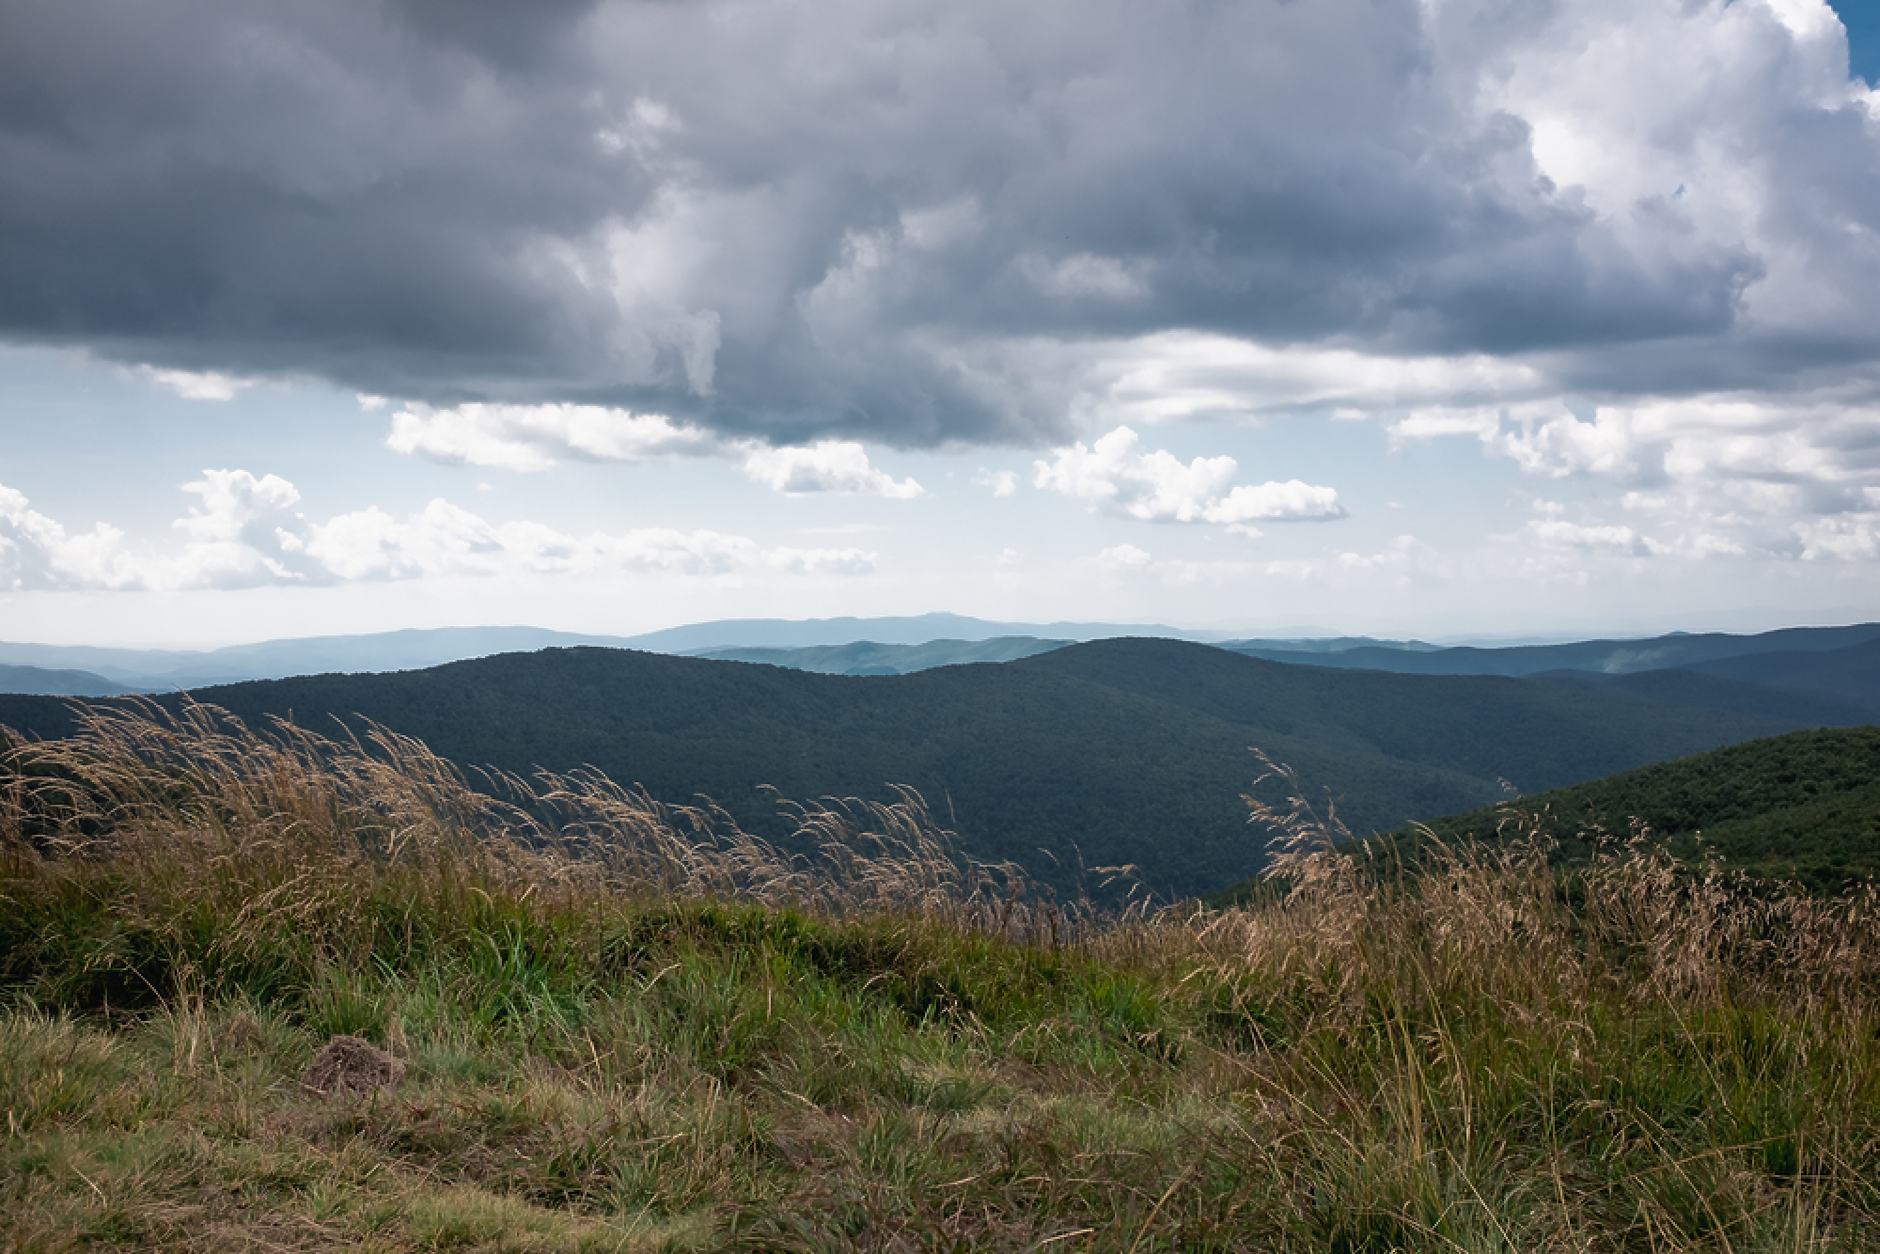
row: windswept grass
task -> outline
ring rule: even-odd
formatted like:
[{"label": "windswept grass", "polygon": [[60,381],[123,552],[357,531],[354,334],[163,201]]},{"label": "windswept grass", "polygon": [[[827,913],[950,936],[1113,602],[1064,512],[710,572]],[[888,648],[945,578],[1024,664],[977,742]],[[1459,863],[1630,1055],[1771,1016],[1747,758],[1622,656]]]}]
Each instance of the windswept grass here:
[{"label": "windswept grass", "polygon": [[[819,855],[791,859],[706,808],[663,807],[596,774],[493,781],[481,791],[419,745],[386,732],[340,742],[285,725],[257,735],[200,706],[182,714],[93,713],[80,740],[10,748],[0,788],[0,1248],[619,1250],[1880,1250],[1880,897],[1870,888],[1834,899],[1747,889],[1633,841],[1563,879],[1539,839],[1441,852],[1414,880],[1335,847],[1338,828],[1303,805],[1255,813],[1280,834],[1274,880],[1246,909],[1101,913],[1033,894],[1014,871],[966,863],[911,793],[893,805],[824,801],[794,810]],[[365,1035],[409,1062],[394,1093],[319,1097],[296,1083],[315,1051],[334,1033]]]}]

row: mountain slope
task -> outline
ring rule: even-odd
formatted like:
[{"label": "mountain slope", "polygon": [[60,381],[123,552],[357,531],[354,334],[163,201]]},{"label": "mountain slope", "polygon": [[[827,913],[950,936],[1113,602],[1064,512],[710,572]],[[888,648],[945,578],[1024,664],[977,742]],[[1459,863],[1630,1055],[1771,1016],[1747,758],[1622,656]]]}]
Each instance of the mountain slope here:
[{"label": "mountain slope", "polygon": [[[1725,869],[1800,882],[1818,891],[1837,893],[1864,879],[1880,876],[1880,726],[1803,731],[1745,742],[1449,816],[1370,837],[1373,843],[1414,865],[1418,851],[1433,839],[1452,849],[1478,842],[1496,844],[1537,830],[1556,843],[1552,857],[1564,864],[1583,863],[1594,855],[1600,841],[1627,841],[1639,826],[1683,857],[1718,855]],[[1252,898],[1258,880],[1245,880],[1206,898],[1220,908]]]},{"label": "mountain slope", "polygon": [[0,663],[62,669],[81,669],[135,689],[167,690],[306,674],[407,670],[500,653],[583,645],[615,646],[625,642],[617,638],[574,634],[529,627],[474,627],[405,630],[340,636],[286,638],[203,651],[130,649],[90,646],[62,646],[0,642]]},{"label": "mountain slope", "polygon": [[[1802,732],[1740,744],[1523,799],[1519,807],[1544,816],[1543,829],[1562,841],[1566,858],[1585,857],[1590,849],[1580,834],[1596,827],[1623,838],[1635,819],[1688,852],[1695,852],[1697,835],[1729,865],[1800,880],[1836,892],[1853,879],[1880,874],[1880,726]],[[1430,825],[1444,841],[1492,838],[1503,811],[1493,808],[1449,817]],[[1409,839],[1405,832],[1384,839]]]},{"label": "mountain slope", "polygon": [[[1582,671],[1548,672],[1532,677],[1534,681],[1569,686],[1594,687],[1691,709],[1778,719],[1805,727],[1838,727],[1880,723],[1880,699],[1789,687],[1779,687],[1720,676],[1694,667],[1648,671],[1613,675]],[[1818,656],[1834,658],[1838,652]]]},{"label": "mountain slope", "polygon": [[0,693],[90,697],[124,695],[137,690],[87,671],[0,664]]},{"label": "mountain slope", "polygon": [[1565,669],[1610,673],[1625,673],[1674,667],[1685,667],[1760,654],[1825,652],[1880,640],[1880,624],[1872,623],[1839,627],[1786,629],[1745,636],[1721,633],[1676,634],[1641,640],[1604,640],[1497,648],[1461,647],[1430,650],[1369,646],[1328,653],[1304,653],[1272,648],[1268,642],[1230,642],[1222,647],[1271,660],[1300,662],[1330,668],[1356,668],[1420,674],[1525,676]]},{"label": "mountain slope", "polygon": [[1012,636],[978,640],[934,640],[923,644],[903,645],[860,641],[844,645],[795,648],[739,648],[702,651],[691,655],[721,660],[765,663],[824,674],[853,675],[905,674],[943,666],[983,662],[1003,662],[1062,647],[1072,642],[1024,636]]},{"label": "mountain slope", "polygon": [[1828,652],[1788,651],[1739,656],[1691,664],[1691,670],[1723,678],[1880,701],[1880,638]]},{"label": "mountain slope", "polygon": [[1068,677],[1147,695],[1235,724],[1411,763],[1444,766],[1494,785],[1506,779],[1525,792],[1592,778],[1663,756],[1673,756],[1795,726],[1782,718],[1724,715],[1714,719],[1624,695],[1564,690],[1555,686],[1491,676],[1427,676],[1338,671],[1241,657],[1224,650],[1172,641],[1099,641],[1010,663],[1008,667]]},{"label": "mountain slope", "polygon": [[[256,724],[275,714],[317,729],[356,715],[418,738],[454,761],[520,772],[591,765],[672,802],[710,795],[747,827],[775,837],[786,831],[763,784],[795,797],[852,794],[882,797],[891,782],[917,787],[978,858],[1018,860],[1069,890],[1076,864],[1136,863],[1155,892],[1187,895],[1257,870],[1262,841],[1248,830],[1240,795],[1261,770],[1248,749],[1256,745],[1299,771],[1307,787],[1336,789],[1352,827],[1364,832],[1479,806],[1499,796],[1503,777],[1525,788],[1551,787],[1788,728],[1782,721],[1696,714],[1626,696],[1503,679],[1397,676],[1280,665],[1179,641],[1128,639],[1077,645],[1004,664],[960,666],[875,678],[828,676],[761,665],[589,648],[497,656],[400,674],[318,676],[233,685],[197,694]],[[44,735],[70,726],[63,702],[0,697],[0,722]]]},{"label": "mountain slope", "polygon": [[1164,625],[1057,622],[1046,624],[995,622],[949,613],[929,613],[924,615],[867,618],[845,617],[804,620],[758,619],[724,620],[680,626],[631,637],[619,643],[629,647],[652,651],[695,655],[722,650],[751,648],[788,649],[840,646],[860,641],[900,645],[919,645],[938,640],[975,641],[1020,636],[1079,641],[1112,636],[1155,636],[1210,640],[1220,638],[1221,633],[1188,631]]}]

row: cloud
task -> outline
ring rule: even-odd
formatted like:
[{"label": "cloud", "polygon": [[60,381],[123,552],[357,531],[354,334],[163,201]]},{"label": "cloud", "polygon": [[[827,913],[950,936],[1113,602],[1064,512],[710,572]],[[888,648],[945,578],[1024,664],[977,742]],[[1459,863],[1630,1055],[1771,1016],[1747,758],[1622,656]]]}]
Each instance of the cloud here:
[{"label": "cloud", "polygon": [[0,484],[0,584],[19,590],[233,588],[262,584],[304,582],[322,576],[303,556],[305,524],[291,509],[299,497],[292,485],[272,474],[259,479],[242,470],[207,470],[202,479],[182,486],[199,501],[172,526],[183,537],[181,546],[166,549],[131,544],[123,531],[104,522],[73,536],[61,524],[31,509],[27,497]]},{"label": "cloud", "polygon": [[276,476],[237,470],[205,470],[201,479],[182,486],[197,502],[172,526],[179,544],[134,543],[120,529],[101,523],[78,535],[32,508],[24,494],[0,484],[0,590],[135,591],[311,585],[449,576],[592,575],[611,572],[703,578],[746,575],[764,570],[811,576],[856,576],[875,571],[878,554],[857,549],[766,548],[746,537],[707,530],[640,528],[575,536],[527,519],[494,523],[441,498],[402,516],[372,506],[313,523],[294,510],[301,497],[294,485]]},{"label": "cloud", "polygon": [[[1795,556],[1798,537],[1842,534],[1822,521],[1841,517],[1855,526],[1880,521],[1880,399],[1844,383],[1777,402],[1754,394],[1722,393],[1675,398],[1650,396],[1617,403],[1532,402],[1508,407],[1414,411],[1389,426],[1394,445],[1457,436],[1477,439],[1490,453],[1508,458],[1536,477],[1601,482],[1622,490],[1620,503],[1669,538],[1653,541],[1663,551],[1722,556],[1751,552]],[[1809,552],[1860,551],[1859,546],[1800,541]]]},{"label": "cloud", "polygon": [[[247,378],[298,375],[452,411],[468,403],[597,405],[771,446],[854,440],[900,447],[1000,443],[1052,448],[1122,422],[1352,405],[1392,421],[1406,408],[1740,394],[1772,404],[1835,377],[1880,381],[1880,98],[1848,76],[1845,32],[1822,0],[1593,0],[1509,8],[1492,0],[1328,0],[1308,5],[1133,4],[1122,0],[873,0],[827,8],[563,0],[524,6],[420,0],[231,11],[216,0],[139,7],[69,0],[11,13],[0,69],[8,89],[0,151],[0,336],[86,347],[191,396],[226,397]],[[413,449],[526,460],[500,423],[479,442],[414,410]]]},{"label": "cloud", "polygon": [[202,479],[184,485],[184,490],[200,498],[189,514],[172,525],[187,538],[182,555],[156,561],[150,577],[156,586],[232,588],[279,582],[324,582],[325,572],[309,561],[305,519],[292,511],[300,496],[292,484],[272,474],[257,478],[245,470],[204,470]]},{"label": "cloud", "polygon": [[1110,570],[1117,571],[1142,569],[1152,564],[1153,558],[1150,553],[1134,545],[1124,544],[1103,549],[1098,555],[1099,563]]},{"label": "cloud", "polygon": [[994,497],[1001,498],[1012,496],[1017,492],[1018,480],[1015,472],[1008,470],[993,471],[982,467],[975,474],[972,481],[974,485],[988,488]]},{"label": "cloud", "polygon": [[471,402],[441,410],[414,403],[394,413],[386,444],[393,451],[449,465],[493,466],[520,472],[545,471],[560,459],[629,463],[684,456],[736,459],[748,477],[788,496],[824,493],[912,500],[926,494],[914,479],[897,480],[872,465],[864,447],[858,442],[825,440],[806,446],[769,447],[756,440],[728,441],[697,425],[675,422],[665,415],[637,413],[603,406],[566,404],[511,405]]},{"label": "cloud", "polygon": [[1058,451],[1054,460],[1035,462],[1034,483],[1111,512],[1144,521],[1243,525],[1256,520],[1288,521],[1333,519],[1346,515],[1333,489],[1295,480],[1254,485],[1232,485],[1239,466],[1231,456],[1198,457],[1185,464],[1165,450],[1143,452],[1136,432],[1120,426],[1087,447],[1080,442]]},{"label": "cloud", "polygon": [[313,529],[308,551],[338,577],[350,580],[415,578],[440,575],[591,574],[612,570],[697,576],[729,575],[745,569],[766,557],[758,545],[746,538],[704,530],[687,532],[655,527],[575,537],[529,520],[495,524],[439,498],[417,513],[397,517],[375,508],[341,515]]},{"label": "cloud", "polygon": [[1401,570],[1413,564],[1432,565],[1433,554],[1412,535],[1401,535],[1392,539],[1383,551],[1367,555],[1349,551],[1340,553],[1337,558],[1338,565],[1348,570],[1366,571]]},{"label": "cloud", "polygon": [[827,493],[883,497],[891,499],[912,499],[924,495],[924,489],[912,478],[898,481],[871,465],[863,445],[854,442],[827,440],[805,447],[750,447],[744,456],[743,471],[754,480],[788,495]]},{"label": "cloud", "polygon": [[135,565],[122,552],[123,533],[101,522],[90,531],[73,537],[56,521],[31,509],[29,499],[16,490],[0,484],[0,586],[12,590],[40,590],[80,587],[115,588],[133,586],[139,578]]},{"label": "cloud", "polygon": [[538,471],[552,466],[557,456],[589,461],[636,462],[671,456],[712,454],[724,451],[714,436],[696,426],[677,424],[662,414],[640,414],[601,406],[566,404],[519,405],[468,403],[441,410],[414,403],[394,414],[386,445],[395,452],[418,455],[444,464],[494,466],[520,471]]},{"label": "cloud", "polygon": [[254,380],[240,379],[215,371],[199,372],[158,368],[148,365],[140,365],[136,372],[149,381],[185,399],[212,401],[228,401],[233,399],[243,390],[254,385]]},{"label": "cloud", "polygon": [[778,569],[797,574],[812,575],[834,574],[841,575],[858,575],[871,573],[876,569],[878,554],[853,548],[841,549],[811,549],[779,548],[768,553],[766,560]]},{"label": "cloud", "polygon": [[1650,541],[1625,525],[1581,525],[1562,519],[1546,519],[1530,522],[1529,529],[1542,544],[1550,547],[1574,549],[1627,557],[1643,557],[1652,555],[1658,548]]}]

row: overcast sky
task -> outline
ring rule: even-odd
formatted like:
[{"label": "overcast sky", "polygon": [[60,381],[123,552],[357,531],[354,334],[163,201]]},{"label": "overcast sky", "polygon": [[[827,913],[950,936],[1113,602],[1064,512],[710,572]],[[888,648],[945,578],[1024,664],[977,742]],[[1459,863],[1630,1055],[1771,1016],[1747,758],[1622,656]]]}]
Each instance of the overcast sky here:
[{"label": "overcast sky", "polygon": [[1880,618],[1880,91],[1880,32],[1863,6],[1851,31],[1822,0],[779,0],[278,0],[0,0],[0,639],[157,645],[454,624],[513,623],[626,634],[700,619],[924,613],[1451,637],[1758,627]]}]

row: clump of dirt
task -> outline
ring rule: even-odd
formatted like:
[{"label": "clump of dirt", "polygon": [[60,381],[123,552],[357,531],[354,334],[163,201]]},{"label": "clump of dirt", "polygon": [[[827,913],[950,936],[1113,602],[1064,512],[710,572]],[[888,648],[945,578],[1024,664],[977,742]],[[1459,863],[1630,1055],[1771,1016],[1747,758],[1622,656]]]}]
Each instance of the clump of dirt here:
[{"label": "clump of dirt", "polygon": [[360,1038],[348,1035],[336,1035],[331,1038],[301,1078],[302,1087],[312,1092],[325,1095],[348,1091],[360,1092],[395,1088],[405,1073],[404,1061]]}]

